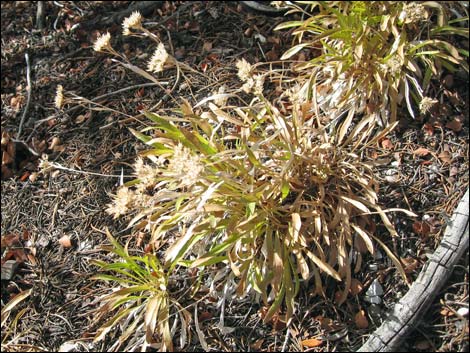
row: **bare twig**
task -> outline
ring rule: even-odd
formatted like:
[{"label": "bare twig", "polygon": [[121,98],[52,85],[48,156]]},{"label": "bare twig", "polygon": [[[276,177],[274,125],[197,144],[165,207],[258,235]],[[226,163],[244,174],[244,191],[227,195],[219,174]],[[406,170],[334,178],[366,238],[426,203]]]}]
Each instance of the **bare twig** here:
[{"label": "bare twig", "polygon": [[44,29],[45,23],[45,1],[38,1],[36,17],[36,26],[38,30],[40,30]]},{"label": "bare twig", "polygon": [[[142,87],[155,86],[157,85],[160,86],[168,84],[168,82],[159,82],[157,83],[146,83],[134,85],[120,89],[119,90],[104,94],[94,98],[89,101],[94,102],[95,102],[102,99],[112,95],[118,94],[126,91],[129,90]],[[54,114],[44,119],[37,121],[36,126],[53,119],[59,116],[59,114]],[[66,114],[76,110],[83,106],[77,105],[63,112],[60,113],[62,114]]]},{"label": "bare twig", "polygon": [[29,109],[31,98],[31,89],[30,66],[29,56],[28,53],[25,53],[25,57],[27,68],[27,88],[26,86],[27,94],[27,102],[22,116],[20,122],[17,135],[17,140],[21,134],[23,125],[27,114]]}]

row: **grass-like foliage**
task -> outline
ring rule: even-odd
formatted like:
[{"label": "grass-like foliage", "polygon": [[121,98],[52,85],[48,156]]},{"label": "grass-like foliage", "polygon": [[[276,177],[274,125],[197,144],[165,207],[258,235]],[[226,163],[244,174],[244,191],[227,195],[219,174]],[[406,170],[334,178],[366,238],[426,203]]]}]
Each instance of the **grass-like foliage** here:
[{"label": "grass-like foliage", "polygon": [[[145,256],[131,256],[126,248],[121,245],[106,231],[112,246],[107,249],[119,257],[116,262],[109,263],[97,260],[92,262],[104,272],[94,276],[94,280],[102,280],[113,283],[113,292],[100,299],[102,304],[94,318],[97,323],[106,318],[107,321],[98,328],[95,338],[95,342],[102,340],[109,332],[120,325],[121,331],[119,337],[110,349],[114,351],[125,350],[132,350],[141,347],[143,351],[149,346],[165,351],[173,351],[173,336],[170,330],[170,309],[174,309],[179,318],[180,326],[179,335],[184,344],[186,337],[188,314],[177,302],[170,298],[168,288],[168,276],[156,256],[152,254],[145,254]],[[136,335],[137,332],[146,332],[143,336]],[[123,346],[126,341],[127,346]]]},{"label": "grass-like foliage", "polygon": [[[144,112],[154,125],[140,131],[130,130],[150,148],[139,156],[134,165],[135,179],[121,186],[107,210],[112,216],[133,215],[129,225],[135,232],[148,231],[151,253],[141,256],[132,256],[109,235],[114,251],[121,259],[116,264],[96,263],[104,269],[115,273],[95,277],[119,284],[120,288],[105,297],[97,322],[106,317],[108,321],[97,332],[96,340],[102,339],[119,322],[123,332],[112,348],[116,349],[142,327],[147,334],[133,342],[142,346],[162,344],[156,348],[172,350],[172,331],[169,327],[170,311],[176,309],[183,332],[189,316],[170,295],[167,289],[169,275],[184,273],[185,268],[212,269],[198,272],[211,283],[225,279],[224,295],[235,294],[242,296],[256,293],[269,308],[264,318],[265,322],[280,314],[289,322],[295,311],[295,299],[303,282],[309,284],[313,294],[325,295],[325,277],[338,284],[336,300],[339,305],[347,299],[353,275],[360,270],[363,256],[380,246],[388,255],[406,281],[406,276],[398,259],[375,233],[375,223],[379,218],[392,237],[398,236],[386,212],[402,211],[413,217],[411,212],[399,209],[383,210],[378,202],[378,186],[372,167],[363,161],[362,156],[393,128],[400,99],[405,99],[411,112],[410,97],[417,93],[422,99],[422,89],[417,79],[429,80],[444,65],[461,64],[460,53],[448,43],[436,39],[420,41],[416,27],[428,12],[422,11],[413,22],[401,14],[411,5],[388,3],[315,2],[312,6],[321,12],[305,21],[284,24],[278,28],[297,27],[295,33],[302,42],[286,53],[288,57],[303,48],[319,46],[320,55],[301,66],[298,81],[305,87],[286,92],[291,99],[291,109],[281,112],[263,96],[267,73],[255,74],[255,68],[243,59],[236,64],[243,85],[239,91],[256,96],[249,105],[219,107],[217,98],[237,97],[231,94],[217,94],[199,103],[197,110],[184,100],[178,110],[166,116]],[[146,69],[157,74],[168,65],[185,68],[165,52],[161,42]],[[140,14],[133,14],[124,24],[124,35],[135,35],[134,30],[145,31]],[[119,56],[109,44],[106,34],[98,39],[94,49]],[[327,128],[332,122],[323,115],[336,119],[347,114],[347,119],[332,132]],[[122,65],[153,81],[152,75],[127,63]],[[379,115],[387,121],[381,131],[372,133]],[[351,125],[354,117],[361,112],[363,119]],[[441,25],[440,32],[450,32],[453,27]],[[427,33],[438,35],[440,31],[431,27]],[[433,6],[445,13],[441,5],[418,5]]]},{"label": "grass-like foliage", "polygon": [[[182,106],[179,117],[145,113],[157,125],[146,129],[149,135],[134,131],[135,135],[153,148],[144,153],[149,163],[139,159],[135,166],[137,178],[121,188],[108,211],[113,214],[136,213],[131,223],[136,230],[146,228],[152,233],[150,242],[158,248],[165,248],[164,263],[170,271],[178,265],[201,267],[217,264],[227,264],[238,279],[236,292],[242,296],[253,290],[260,293],[266,304],[274,299],[265,318],[266,322],[280,310],[282,302],[286,305],[286,317],[290,319],[294,310],[294,303],[301,281],[314,280],[313,292],[323,294],[321,273],[325,273],[340,283],[343,291],[338,303],[344,302],[348,294],[352,274],[350,253],[352,248],[374,252],[374,240],[380,244],[403,274],[399,261],[373,233],[371,213],[378,213],[391,235],[397,235],[385,212],[377,203],[377,186],[371,167],[361,161],[360,155],[368,145],[356,143],[352,148],[346,147],[357,133],[353,132],[343,145],[333,145],[315,120],[299,111],[285,117],[267,101],[245,108],[235,108],[231,114],[210,103],[210,110],[199,115],[186,103]],[[368,143],[376,143],[378,137]]]},{"label": "grass-like foliage", "polygon": [[284,54],[282,59],[288,59],[306,47],[314,52],[312,60],[298,65],[299,79],[304,81],[302,92],[304,97],[317,103],[321,110],[335,122],[340,121],[348,128],[354,116],[374,117],[369,123],[379,123],[382,127],[397,119],[398,108],[405,104],[410,115],[414,118],[416,113],[414,107],[419,106],[420,113],[426,113],[436,101],[426,95],[431,78],[440,76],[443,68],[453,72],[460,66],[468,72],[468,48],[457,48],[447,40],[451,37],[462,36],[468,39],[468,9],[457,2],[348,1],[297,1],[289,4],[293,12],[301,12],[306,20],[285,22],[275,29],[292,29],[297,43]]}]

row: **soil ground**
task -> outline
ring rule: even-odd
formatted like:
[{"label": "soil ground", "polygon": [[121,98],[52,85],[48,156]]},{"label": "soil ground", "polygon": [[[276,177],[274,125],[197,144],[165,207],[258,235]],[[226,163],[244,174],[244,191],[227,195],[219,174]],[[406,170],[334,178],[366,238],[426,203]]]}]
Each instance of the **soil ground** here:
[{"label": "soil ground", "polygon": [[[188,73],[178,82],[174,71],[165,72],[159,79],[169,82],[166,87],[146,86],[146,80],[111,60],[109,56],[93,52],[92,44],[100,33],[111,32],[113,48],[131,58],[135,65],[145,67],[152,50],[148,40],[122,37],[120,22],[106,24],[110,15],[121,13],[136,2],[120,1],[70,2],[46,2],[44,30],[36,30],[36,2],[17,1],[1,3],[2,57],[1,95],[2,163],[1,201],[2,277],[1,286],[2,308],[19,293],[32,288],[30,296],[15,307],[5,324],[2,310],[2,351],[56,351],[67,342],[78,351],[108,351],[113,337],[96,344],[91,344],[96,328],[92,315],[106,289],[105,284],[89,279],[96,271],[90,260],[107,257],[98,247],[108,241],[102,232],[106,228],[123,243],[127,240],[126,220],[114,220],[104,211],[118,185],[121,173],[129,174],[137,153],[146,148],[130,133],[129,128],[140,130],[149,123],[136,112],[147,109],[163,112],[176,108],[182,96],[194,105],[224,85],[230,88],[239,85],[234,62],[243,57],[252,63],[278,60],[291,43],[290,33],[272,31],[285,18],[264,16],[244,9],[236,2],[172,2],[152,9],[145,16],[145,25],[171,47],[173,56],[204,75]],[[393,218],[401,239],[391,246],[408,263],[407,273],[415,279],[428,256],[437,246],[452,212],[468,187],[468,135],[469,131],[468,100],[468,76],[448,73],[433,82],[432,92],[440,102],[433,112],[412,121],[404,117],[398,129],[377,147],[376,157],[385,161],[376,174],[382,182],[380,193],[383,206],[409,208],[419,215],[418,220]],[[407,289],[387,259],[375,258],[364,263],[364,273],[359,279],[366,287],[377,278],[384,289],[383,302],[374,306],[364,300],[365,290],[338,309],[331,298],[310,297],[308,288],[303,288],[293,325],[288,330],[282,322],[263,324],[260,316],[261,306],[248,299],[230,300],[225,309],[225,326],[236,328],[231,332],[221,332],[217,325],[221,310],[208,300],[198,303],[199,325],[210,350],[231,351],[350,351],[358,349],[384,318],[387,310]],[[403,351],[468,351],[468,313],[462,317],[457,311],[468,306],[468,252],[421,322],[403,346]],[[55,110],[54,101],[57,85],[62,85],[66,91],[91,100],[101,96],[97,103],[113,108],[115,112],[86,109],[90,104],[69,105],[62,111]],[[35,154],[48,154],[48,159],[74,171],[58,171],[47,175],[37,174],[39,158]],[[191,325],[192,339],[182,350],[195,351],[202,349],[193,321]],[[364,308],[369,320],[368,328],[358,328],[353,315]],[[309,338],[319,338],[317,348],[305,344]],[[30,86],[27,81],[26,52],[29,56]],[[72,241],[64,246],[64,235]],[[28,88],[31,96],[28,106]],[[394,160],[395,170],[390,172]]]}]

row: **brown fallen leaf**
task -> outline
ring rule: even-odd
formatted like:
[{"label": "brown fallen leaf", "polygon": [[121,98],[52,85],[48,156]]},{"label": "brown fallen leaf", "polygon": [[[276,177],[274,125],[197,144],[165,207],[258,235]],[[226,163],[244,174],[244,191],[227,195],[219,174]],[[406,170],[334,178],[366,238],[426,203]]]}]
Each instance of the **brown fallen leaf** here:
[{"label": "brown fallen leaf", "polygon": [[13,234],[8,234],[4,236],[1,237],[1,248],[10,247],[20,246],[21,245],[20,241],[19,234],[11,233]]},{"label": "brown fallen leaf", "polygon": [[310,339],[302,340],[301,342],[303,346],[310,348],[316,347],[320,346],[323,342],[323,341],[318,339],[312,338]]},{"label": "brown fallen leaf", "polygon": [[351,281],[350,292],[352,295],[356,295],[360,293],[363,289],[363,284],[358,279],[354,278]]},{"label": "brown fallen leaf", "polygon": [[260,338],[250,345],[254,352],[255,351],[260,351],[265,339],[264,338]]},{"label": "brown fallen leaf", "polygon": [[461,131],[462,127],[462,123],[460,119],[461,118],[454,118],[454,119],[445,125],[445,127],[450,129],[454,131],[454,132],[458,132]]},{"label": "brown fallen leaf", "polygon": [[440,312],[441,315],[444,316],[453,316],[454,314],[453,312],[446,308],[443,308]]},{"label": "brown fallen leaf", "polygon": [[67,235],[63,235],[59,240],[60,245],[61,245],[65,248],[70,248],[72,246],[70,237]]},{"label": "brown fallen leaf", "polygon": [[1,139],[1,146],[5,146],[9,143],[10,139],[10,137],[8,133],[9,132],[3,131],[2,130]]},{"label": "brown fallen leaf", "polygon": [[381,141],[382,148],[387,149],[393,149],[393,147],[394,147],[392,143],[389,139],[385,139]]},{"label": "brown fallen leaf", "polygon": [[434,128],[431,124],[427,123],[425,124],[424,124],[422,129],[423,129],[425,134],[429,136],[432,136],[434,133]]},{"label": "brown fallen leaf", "polygon": [[426,222],[416,221],[415,221],[412,226],[414,232],[419,235],[426,236],[430,233],[430,227]]},{"label": "brown fallen leaf", "polygon": [[424,340],[416,343],[414,347],[418,350],[429,351],[431,347],[431,345],[428,340],[424,341]]},{"label": "brown fallen leaf", "polygon": [[341,326],[335,323],[334,322],[331,318],[327,318],[320,315],[314,318],[320,323],[321,328],[327,332],[331,331],[338,330]]},{"label": "brown fallen leaf", "polygon": [[413,154],[424,157],[425,156],[429,154],[431,152],[428,149],[420,147],[421,148],[416,149],[413,153]]},{"label": "brown fallen leaf", "polygon": [[360,329],[364,329],[368,328],[369,324],[364,310],[360,310],[355,316],[355,321],[356,327]]},{"label": "brown fallen leaf", "polygon": [[417,259],[410,257],[405,257],[407,258],[402,258],[400,259],[403,265],[404,270],[406,274],[409,274],[415,272],[419,265],[419,261]]},{"label": "brown fallen leaf", "polygon": [[203,51],[210,52],[212,50],[213,44],[213,43],[209,41],[205,41],[203,44]]},{"label": "brown fallen leaf", "polygon": [[451,163],[452,159],[452,156],[450,152],[448,151],[442,151],[438,156],[440,160],[444,163]]}]

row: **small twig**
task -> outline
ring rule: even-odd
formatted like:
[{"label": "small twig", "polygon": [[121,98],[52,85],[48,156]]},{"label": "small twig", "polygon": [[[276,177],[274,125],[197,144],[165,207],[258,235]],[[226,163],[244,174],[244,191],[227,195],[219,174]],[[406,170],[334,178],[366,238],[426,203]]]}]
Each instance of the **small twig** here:
[{"label": "small twig", "polygon": [[286,336],[281,350],[283,352],[285,352],[287,347],[288,342],[290,334],[290,328],[287,328],[286,332]]},{"label": "small twig", "polygon": [[[168,82],[160,82],[156,83],[147,83],[139,84],[127,87],[96,97],[89,101],[94,102],[115,94],[122,93],[122,92],[136,88],[152,86],[159,86],[168,84]],[[59,114],[55,114],[47,118],[37,121],[36,125],[40,125],[41,123],[46,122],[55,118],[59,116]],[[61,114],[66,114],[76,110],[81,107],[83,107],[81,105],[77,105],[65,111],[60,113]]]},{"label": "small twig", "polygon": [[[97,173],[95,172],[83,171],[71,168],[65,167],[57,163],[47,161],[47,167],[45,167],[45,171],[52,169],[62,170],[64,171],[82,174],[88,175],[92,175],[106,177],[111,177],[115,178],[115,177],[119,178],[123,177],[120,175],[112,175]],[[127,178],[132,178],[132,176],[127,175],[123,175]]]},{"label": "small twig", "polygon": [[36,26],[38,30],[40,30],[44,29],[45,23],[45,1],[38,1],[37,7],[36,20]]},{"label": "small twig", "polygon": [[27,88],[26,86],[27,94],[27,102],[22,116],[20,122],[17,135],[17,140],[21,134],[23,125],[27,114],[29,109],[31,98],[31,89],[30,66],[29,57],[28,53],[25,53],[25,57],[27,68]]}]

